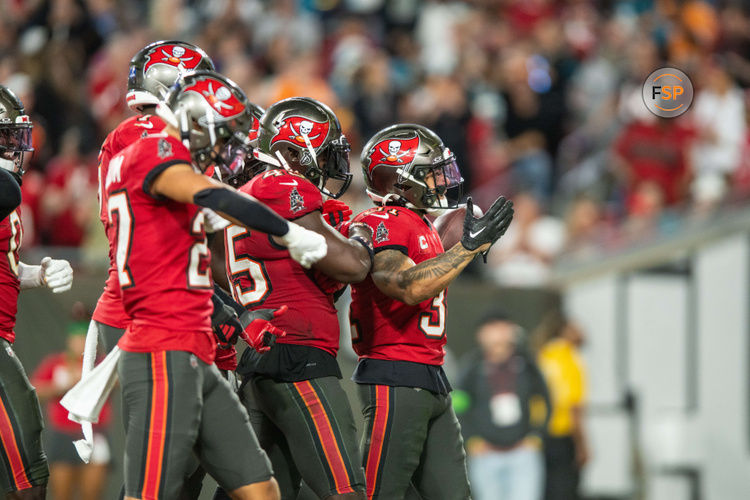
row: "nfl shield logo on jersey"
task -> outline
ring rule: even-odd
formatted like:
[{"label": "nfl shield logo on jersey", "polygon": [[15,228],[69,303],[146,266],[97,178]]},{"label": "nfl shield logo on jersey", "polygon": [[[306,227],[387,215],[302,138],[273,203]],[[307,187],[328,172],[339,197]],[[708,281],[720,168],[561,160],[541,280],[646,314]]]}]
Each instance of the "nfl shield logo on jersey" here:
[{"label": "nfl shield logo on jersey", "polygon": [[389,232],[384,223],[385,222],[380,222],[376,229],[375,239],[377,243],[381,243],[385,241],[389,240]]},{"label": "nfl shield logo on jersey", "polygon": [[305,208],[304,203],[304,199],[299,193],[296,187],[291,190],[290,195],[290,210],[295,213],[300,211]]},{"label": "nfl shield logo on jersey", "polygon": [[158,153],[159,158],[164,159],[173,155],[172,149],[172,145],[165,139],[160,139],[158,143]]}]

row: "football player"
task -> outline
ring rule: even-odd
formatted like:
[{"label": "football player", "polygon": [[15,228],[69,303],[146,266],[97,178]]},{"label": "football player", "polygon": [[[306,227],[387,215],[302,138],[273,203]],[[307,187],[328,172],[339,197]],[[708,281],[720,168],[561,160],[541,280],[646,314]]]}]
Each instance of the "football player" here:
[{"label": "football player", "polygon": [[[286,333],[266,321],[275,315],[283,314],[284,308],[277,311],[261,311],[254,313],[247,311],[232,298],[225,290],[231,290],[223,270],[223,229],[229,225],[223,218],[215,225],[214,231],[207,235],[209,247],[221,249],[221,270],[213,274],[215,279],[214,294],[212,301],[214,305],[214,313],[212,317],[212,325],[217,336],[218,342],[215,364],[232,384],[237,385],[234,371],[237,367],[237,352],[234,346],[240,337],[260,352],[265,352],[269,347],[263,344],[265,333],[270,333],[275,336],[282,336]],[[243,177],[255,172],[263,164],[248,154],[240,168],[235,172],[225,172],[223,181],[234,187],[239,187]],[[248,103],[248,110],[252,116],[252,123],[248,137],[250,147],[256,146],[260,120],[265,110],[252,103]],[[215,176],[218,180],[222,180],[220,171],[216,169]]]},{"label": "football player", "polygon": [[244,376],[241,395],[262,446],[269,455],[284,499],[296,499],[302,478],[320,499],[364,498],[365,485],[351,407],[340,383],[341,374],[336,358],[339,345],[339,328],[333,295],[344,283],[354,283],[364,279],[370,269],[372,254],[371,231],[362,224],[351,226],[347,240],[321,217],[325,198],[338,198],[347,188],[352,177],[349,171],[349,146],[336,116],[326,105],[309,98],[291,98],[273,104],[262,117],[258,138],[258,156],[268,162],[268,168],[239,189],[265,203],[281,216],[323,236],[328,243],[329,255],[307,270],[291,259],[287,251],[263,234],[232,225],[225,230],[226,270],[235,300],[250,310],[288,305],[288,313],[271,321],[288,333],[261,356],[247,349],[243,354],[237,371]]},{"label": "football player", "polygon": [[[156,106],[181,75],[195,70],[214,70],[214,63],[200,47],[181,41],[167,40],[152,43],[143,48],[131,59],[126,100],[128,107],[139,114],[125,120],[106,137],[99,155],[99,189],[100,217],[109,241],[109,252],[110,264],[104,290],[97,303],[92,320],[102,339],[105,351],[109,352],[117,343],[124,332],[129,320],[124,310],[120,296],[115,259],[116,235],[108,224],[106,209],[106,192],[103,187],[110,159],[139,138],[160,132],[165,126],[164,121],[155,114]],[[222,302],[229,297],[220,294],[212,298],[215,306],[212,323],[218,335],[220,344],[216,362],[220,370],[227,372],[236,369],[236,352],[233,345],[243,332],[235,318],[225,312],[228,305]],[[249,109],[254,117],[249,136],[251,140],[257,135],[258,122],[264,110],[248,102]],[[216,231],[222,229],[223,219],[212,217]],[[261,322],[252,325],[254,329],[260,331]],[[247,340],[254,340],[245,334]]]},{"label": "football player", "polygon": [[47,461],[41,443],[42,419],[36,394],[12,348],[19,290],[33,287],[46,286],[56,293],[67,291],[72,287],[73,272],[69,262],[45,257],[39,265],[27,265],[18,259],[23,230],[20,212],[14,205],[20,204],[20,188],[23,171],[24,153],[33,151],[31,137],[32,125],[19,99],[6,87],[0,85],[0,193],[15,194],[12,200],[3,199],[4,212],[0,224],[0,248],[4,248],[4,255],[0,256],[0,345],[3,359],[0,363],[0,454],[3,467],[0,467],[0,484],[8,498],[33,500],[45,498],[49,471]]},{"label": "football player", "polygon": [[115,247],[116,237],[114,226],[108,226],[106,191],[103,186],[110,159],[138,139],[146,135],[161,132],[165,125],[164,121],[155,114],[156,106],[182,73],[195,70],[214,70],[213,62],[201,48],[188,43],[170,40],[154,42],[140,50],[132,59],[130,65],[126,101],[129,108],[139,114],[125,120],[107,135],[99,154],[99,215],[109,241],[109,256],[110,264],[104,290],[97,303],[92,319],[100,334],[105,349],[108,353],[118,342],[129,321],[122,304],[117,277]]},{"label": "football player", "polygon": [[[166,123],[156,115],[156,106],[181,75],[195,70],[214,70],[214,64],[207,54],[200,48],[189,43],[173,40],[152,42],[132,57],[130,64],[126,102],[129,108],[139,114],[124,121],[108,135],[104,142],[99,155],[99,189],[100,217],[109,241],[109,252],[110,264],[104,290],[99,299],[92,318],[92,326],[101,338],[105,351],[109,352],[121,338],[129,321],[121,301],[115,259],[116,234],[108,223],[106,193],[103,185],[110,159],[138,139],[149,134],[160,133]],[[241,336],[261,350],[264,333],[274,327],[258,318],[248,318],[241,324],[231,312],[230,305],[224,303],[228,295],[215,294],[212,300],[214,307],[212,322],[218,341],[215,363],[225,376],[232,377],[237,364],[236,352],[234,345]],[[199,470],[187,482],[180,498],[185,500],[198,498],[203,474]],[[248,102],[253,118],[252,134],[257,132],[257,124],[263,110]],[[214,230],[222,230],[224,219],[213,216]],[[274,331],[278,335],[284,332]]]},{"label": "football player", "polygon": [[198,71],[180,77],[162,103],[157,104],[157,113],[167,124],[162,133],[144,137],[111,158],[105,181],[108,222],[115,226],[117,273],[123,304],[131,321],[118,344],[123,352],[118,364],[126,421],[125,486],[126,498],[175,498],[190,468],[192,450],[197,449],[202,466],[236,499],[278,498],[278,487],[271,474],[270,463],[259,445],[235,393],[213,364],[216,346],[210,322],[213,283],[208,264],[210,257],[206,243],[202,207],[214,210],[237,225],[264,232],[276,245],[287,248],[293,259],[308,267],[327,255],[325,238],[281,218],[260,203],[201,173],[210,165],[233,170],[246,154],[251,120],[246,97],[234,83],[211,71]]},{"label": "football player", "polygon": [[476,218],[469,200],[462,240],[445,252],[440,239],[426,215],[458,207],[462,179],[454,156],[435,133],[420,125],[398,124],[380,131],[371,138],[362,151],[361,160],[368,193],[377,206],[354,216],[351,223],[364,223],[372,229],[375,256],[372,270],[366,280],[352,286],[350,317],[353,346],[360,359],[352,379],[358,384],[366,425],[362,440],[363,463],[366,471],[367,497],[385,499],[403,498],[411,482],[424,498],[452,500],[470,498],[464,451],[459,425],[451,404],[450,385],[442,368],[446,338],[446,288],[477,255],[484,252],[503,235],[513,217],[512,203],[500,197],[483,217]]}]

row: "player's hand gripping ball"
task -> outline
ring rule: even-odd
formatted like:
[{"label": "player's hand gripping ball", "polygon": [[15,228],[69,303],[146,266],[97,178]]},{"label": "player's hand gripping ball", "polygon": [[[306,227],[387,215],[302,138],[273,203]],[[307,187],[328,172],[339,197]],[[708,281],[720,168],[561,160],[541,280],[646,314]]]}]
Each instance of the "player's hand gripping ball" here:
[{"label": "player's hand gripping ball", "polygon": [[[433,224],[441,239],[444,249],[448,250],[461,240],[463,235],[464,221],[466,217],[466,206],[461,206],[456,209],[450,210],[436,218]],[[479,206],[473,205],[473,212],[475,217],[480,217],[484,214]]]}]

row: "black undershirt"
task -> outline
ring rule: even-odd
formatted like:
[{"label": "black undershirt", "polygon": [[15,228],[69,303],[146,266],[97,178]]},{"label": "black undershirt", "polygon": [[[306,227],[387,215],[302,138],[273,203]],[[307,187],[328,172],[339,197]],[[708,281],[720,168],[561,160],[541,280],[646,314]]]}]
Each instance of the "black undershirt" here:
[{"label": "black undershirt", "polygon": [[236,371],[244,377],[251,376],[255,374],[267,376],[279,382],[297,382],[317,378],[331,376],[341,379],[342,375],[335,357],[323,350],[311,346],[277,343],[271,347],[270,351],[260,355],[253,348],[248,348],[243,352]]},{"label": "black undershirt", "polygon": [[452,389],[442,366],[396,360],[387,360],[364,358],[359,361],[352,377],[353,381],[360,384],[371,384],[406,387],[421,388],[437,394],[447,395]]}]

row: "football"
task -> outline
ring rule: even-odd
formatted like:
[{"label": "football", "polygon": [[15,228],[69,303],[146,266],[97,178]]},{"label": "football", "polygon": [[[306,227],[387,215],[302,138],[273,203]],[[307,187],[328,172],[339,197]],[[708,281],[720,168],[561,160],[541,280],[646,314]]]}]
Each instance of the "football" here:
[{"label": "football", "polygon": [[[451,210],[436,218],[433,224],[435,228],[440,236],[444,248],[446,251],[460,241],[463,233],[463,227],[466,211],[466,206],[461,207]],[[473,206],[474,215],[478,217],[484,214],[482,211],[475,203]]]}]

